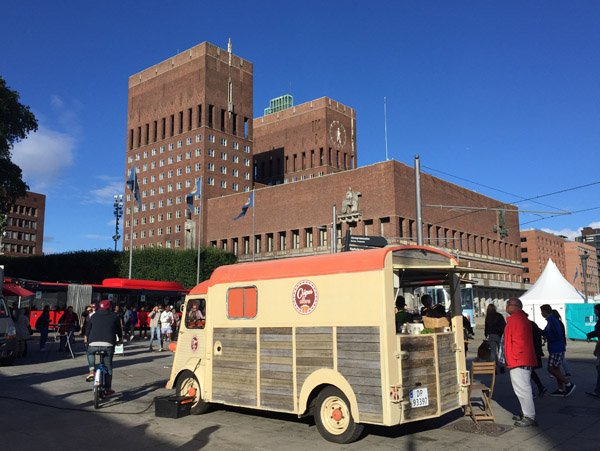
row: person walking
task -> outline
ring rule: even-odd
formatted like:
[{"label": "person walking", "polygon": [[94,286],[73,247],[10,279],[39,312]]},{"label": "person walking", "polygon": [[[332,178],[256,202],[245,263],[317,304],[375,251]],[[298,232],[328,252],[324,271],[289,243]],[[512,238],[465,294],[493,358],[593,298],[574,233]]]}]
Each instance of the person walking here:
[{"label": "person walking", "polygon": [[17,345],[17,357],[25,357],[27,354],[27,341],[30,339],[31,335],[29,331],[29,318],[26,316],[23,308],[19,308],[15,310],[16,316],[14,322],[16,331]]},{"label": "person walking", "polygon": [[112,390],[113,368],[112,363],[116,344],[122,344],[123,334],[120,319],[116,313],[110,311],[110,300],[103,300],[100,303],[98,312],[88,319],[88,324],[85,331],[84,340],[87,345],[87,356],[89,373],[86,378],[86,381],[90,382],[94,379],[95,361],[95,357],[94,353],[97,351],[105,351],[106,355],[102,357],[102,362],[106,370],[105,379],[106,397],[116,393]]},{"label": "person walking", "polygon": [[168,339],[171,343],[172,326],[173,320],[173,315],[171,311],[171,306],[167,305],[165,308],[165,311],[162,312],[160,316],[161,328],[161,334],[164,343]]},{"label": "person walking", "polygon": [[46,344],[49,331],[50,318],[49,311],[49,305],[45,305],[41,314],[36,321],[35,327],[40,333],[40,351],[44,352],[46,349]]},{"label": "person walking", "polygon": [[[529,320],[531,324],[532,329],[533,343],[537,360],[537,364],[532,370],[531,375],[531,379],[536,385],[538,389],[538,393],[541,398],[547,391],[547,388],[543,384],[539,376],[536,372],[536,369],[542,368],[543,347],[542,340],[542,332],[538,325],[533,321]],[[529,317],[528,314],[524,312],[525,316]],[[535,394],[534,397],[535,400]]]},{"label": "person walking", "polygon": [[140,306],[140,311],[138,312],[139,324],[139,338],[142,339],[147,339],[148,327],[148,312],[146,311],[144,306],[142,306],[141,308]]},{"label": "person walking", "polygon": [[484,335],[486,336],[490,346],[490,361],[496,362],[496,365],[499,366],[501,374],[505,372],[505,368],[497,359],[497,355],[501,340],[504,333],[506,322],[502,314],[498,313],[494,304],[489,304],[486,313],[485,320]]},{"label": "person walking", "polygon": [[587,334],[587,339],[589,343],[592,338],[596,338],[597,340],[593,354],[596,358],[597,378],[595,388],[592,392],[586,392],[586,394],[593,396],[600,399],[600,304],[596,304],[594,307],[594,315],[598,318],[593,331]]},{"label": "person walking", "polygon": [[570,377],[571,375],[566,357],[566,348],[567,344],[566,329],[561,317],[560,313],[554,308],[551,313],[558,321],[562,334],[565,345],[565,353],[561,362],[563,369],[565,377]]},{"label": "person walking", "polygon": [[513,416],[515,426],[520,427],[537,426],[536,415],[530,379],[532,370],[537,364],[537,359],[535,353],[531,324],[522,310],[522,301],[517,298],[510,298],[506,305],[506,310],[509,315],[504,332],[504,353],[506,365],[509,370],[510,377],[513,390],[519,401],[522,414]]},{"label": "person walking", "polygon": [[569,397],[577,386],[569,382],[562,374],[560,370],[560,366],[562,362],[566,348],[565,346],[564,337],[557,319],[551,314],[552,310],[551,305],[545,304],[540,307],[542,316],[547,320],[547,324],[542,333],[545,338],[546,336],[549,356],[548,363],[548,372],[557,379],[558,388],[550,395],[560,397]]},{"label": "person walking", "polygon": [[153,341],[156,333],[156,335],[159,347],[159,351],[163,351],[161,332],[161,326],[160,319],[161,315],[160,311],[159,306],[154,306],[152,310],[149,314],[150,322],[150,332],[149,351],[153,351]]}]

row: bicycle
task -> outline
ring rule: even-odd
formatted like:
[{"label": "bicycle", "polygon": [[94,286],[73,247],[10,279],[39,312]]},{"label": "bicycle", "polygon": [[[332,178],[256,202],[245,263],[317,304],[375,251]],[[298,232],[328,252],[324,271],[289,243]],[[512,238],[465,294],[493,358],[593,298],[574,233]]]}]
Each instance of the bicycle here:
[{"label": "bicycle", "polygon": [[[100,400],[104,398],[106,393],[105,382],[105,372],[106,370],[102,362],[103,357],[107,355],[106,350],[94,351],[94,361],[96,368],[94,374],[93,386],[94,400],[94,408],[98,410]],[[96,356],[99,356],[99,363],[96,367]]]}]

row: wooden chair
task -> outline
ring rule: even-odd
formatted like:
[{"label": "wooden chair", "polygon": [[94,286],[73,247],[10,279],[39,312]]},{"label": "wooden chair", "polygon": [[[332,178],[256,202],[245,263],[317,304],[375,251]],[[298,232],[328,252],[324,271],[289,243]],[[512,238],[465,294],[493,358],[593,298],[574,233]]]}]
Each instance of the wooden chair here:
[{"label": "wooden chair", "polygon": [[[495,423],[495,417],[492,410],[491,404],[495,381],[495,362],[472,362],[470,384],[468,387],[468,402],[465,408],[464,416],[469,415],[475,423],[482,420],[491,420]],[[472,402],[473,391],[481,391],[481,398],[483,402],[483,410],[474,409]],[[475,383],[474,379],[476,375],[487,375],[491,376],[491,382],[488,386],[482,383]]]}]

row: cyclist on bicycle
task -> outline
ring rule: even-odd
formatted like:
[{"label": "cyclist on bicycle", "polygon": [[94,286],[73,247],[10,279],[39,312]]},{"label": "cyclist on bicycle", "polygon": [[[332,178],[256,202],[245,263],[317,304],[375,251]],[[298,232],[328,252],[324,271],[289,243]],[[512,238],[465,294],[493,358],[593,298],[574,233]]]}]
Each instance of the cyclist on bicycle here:
[{"label": "cyclist on bicycle", "polygon": [[114,354],[115,344],[122,344],[122,330],[119,315],[111,311],[111,304],[109,300],[102,300],[99,305],[99,309],[87,322],[84,339],[87,344],[87,355],[90,374],[85,378],[89,382],[94,379],[94,371],[95,367],[94,354],[97,351],[105,351],[106,355],[103,358],[102,362],[106,370],[105,380],[106,396],[114,394],[114,390],[111,389],[112,379],[112,362]]}]

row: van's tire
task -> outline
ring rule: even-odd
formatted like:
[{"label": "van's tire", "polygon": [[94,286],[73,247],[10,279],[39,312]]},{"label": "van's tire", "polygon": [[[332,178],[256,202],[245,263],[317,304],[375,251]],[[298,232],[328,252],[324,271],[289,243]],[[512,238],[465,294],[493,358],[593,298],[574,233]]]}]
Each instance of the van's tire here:
[{"label": "van's tire", "polygon": [[327,440],[332,442],[341,444],[350,443],[358,439],[363,431],[364,425],[355,422],[350,411],[350,404],[344,394],[338,388],[331,386],[327,386],[319,394],[316,399],[313,412],[317,428],[322,436]]},{"label": "van's tire", "polygon": [[197,415],[205,413],[209,410],[210,406],[209,404],[202,400],[201,393],[201,389],[198,381],[194,373],[188,370],[184,370],[178,377],[177,382],[176,392],[178,396],[194,396],[194,402],[193,400],[190,410],[190,414]]}]

